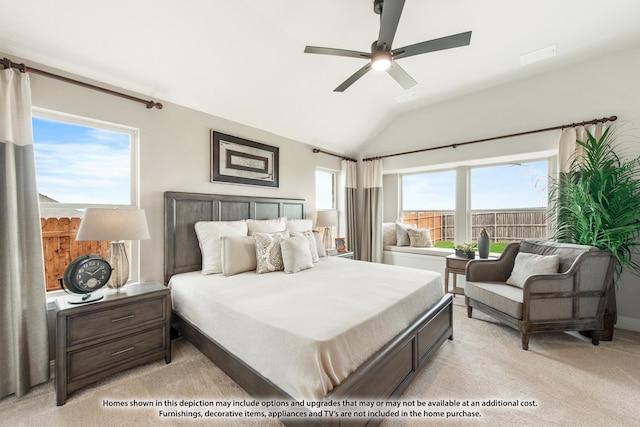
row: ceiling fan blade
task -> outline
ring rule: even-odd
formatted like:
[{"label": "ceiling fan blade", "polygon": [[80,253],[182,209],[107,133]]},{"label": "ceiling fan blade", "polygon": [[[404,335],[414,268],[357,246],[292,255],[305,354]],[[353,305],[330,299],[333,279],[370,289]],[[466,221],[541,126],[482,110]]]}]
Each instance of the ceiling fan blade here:
[{"label": "ceiling fan blade", "polygon": [[399,48],[392,50],[392,54],[394,59],[402,58],[431,52],[469,45],[472,31],[466,32],[444,37],[423,42]]},{"label": "ceiling fan blade", "polygon": [[385,0],[382,4],[382,11],[380,21],[380,27],[377,45],[379,47],[386,45],[386,50],[390,50],[396,33],[400,17],[404,6],[405,0]]},{"label": "ceiling fan blade", "polygon": [[321,54],[337,56],[350,57],[369,59],[372,55],[370,53],[348,50],[331,48],[311,46],[306,46],[304,52],[307,53]]},{"label": "ceiling fan blade", "polygon": [[336,88],[333,92],[342,92],[354,83],[369,71],[371,70],[371,65],[372,64],[368,63],[352,75]]},{"label": "ceiling fan blade", "polygon": [[388,74],[392,76],[404,89],[408,89],[418,84],[402,67],[396,63],[392,63],[389,69],[387,69]]}]

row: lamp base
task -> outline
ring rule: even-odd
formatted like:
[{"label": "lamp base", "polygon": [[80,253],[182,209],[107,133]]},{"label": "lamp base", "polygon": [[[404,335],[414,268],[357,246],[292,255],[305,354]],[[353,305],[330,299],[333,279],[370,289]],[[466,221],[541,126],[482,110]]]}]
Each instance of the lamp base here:
[{"label": "lamp base", "polygon": [[322,241],[326,251],[327,251],[331,250],[333,246],[331,228],[329,227],[325,227],[324,230],[323,237]]},{"label": "lamp base", "polygon": [[129,263],[124,242],[125,241],[113,241],[110,242],[106,258],[106,261],[111,265],[112,271],[110,278],[106,284],[107,287],[118,290],[124,286],[128,280],[129,276]]}]

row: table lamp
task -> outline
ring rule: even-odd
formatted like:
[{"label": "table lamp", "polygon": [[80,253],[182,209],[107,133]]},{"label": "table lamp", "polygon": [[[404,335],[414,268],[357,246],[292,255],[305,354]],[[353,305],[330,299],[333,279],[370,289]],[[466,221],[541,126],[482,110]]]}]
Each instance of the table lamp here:
[{"label": "table lamp", "polygon": [[317,212],[316,227],[324,227],[323,239],[323,243],[326,250],[330,250],[333,246],[332,237],[332,233],[331,228],[338,225],[338,214],[337,210],[323,210]]},{"label": "table lamp", "polygon": [[124,241],[129,240],[142,240],[150,238],[144,209],[114,208],[86,208],[75,240],[82,241],[93,241],[110,240],[106,260],[111,265],[112,271],[111,276],[106,285],[119,291],[126,283],[129,277],[129,262],[126,252]]}]

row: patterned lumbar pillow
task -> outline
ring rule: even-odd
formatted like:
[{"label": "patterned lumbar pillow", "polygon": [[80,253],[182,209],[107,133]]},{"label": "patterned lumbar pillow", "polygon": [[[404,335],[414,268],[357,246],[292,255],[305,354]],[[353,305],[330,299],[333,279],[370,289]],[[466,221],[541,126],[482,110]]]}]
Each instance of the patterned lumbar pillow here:
[{"label": "patterned lumbar pillow", "polygon": [[286,236],[282,233],[258,233],[253,234],[256,247],[256,260],[257,264],[256,273],[261,274],[280,270],[284,270],[281,247],[281,242]]},{"label": "patterned lumbar pillow", "polygon": [[430,238],[430,234],[428,229],[416,229],[408,228],[407,231],[409,238],[411,247],[434,247]]}]

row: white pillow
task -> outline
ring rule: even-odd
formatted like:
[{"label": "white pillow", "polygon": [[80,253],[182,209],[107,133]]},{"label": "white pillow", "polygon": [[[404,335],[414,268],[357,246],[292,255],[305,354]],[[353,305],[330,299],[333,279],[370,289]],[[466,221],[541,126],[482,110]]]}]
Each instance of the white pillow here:
[{"label": "white pillow", "polygon": [[291,237],[303,237],[307,239],[311,256],[314,263],[319,261],[319,257],[317,247],[316,240],[312,231],[307,231],[303,232],[290,232]]},{"label": "white pillow", "polygon": [[408,228],[407,231],[409,238],[411,247],[433,247],[432,240],[431,242],[429,229],[418,229]]},{"label": "white pillow", "polygon": [[243,236],[247,235],[247,225],[243,219],[239,221],[200,221],[195,224],[195,229],[202,255],[202,273],[207,274],[222,273],[221,254],[221,242],[220,238],[223,236]]},{"label": "white pillow", "polygon": [[540,255],[522,252],[519,252],[516,256],[514,263],[514,267],[510,276],[505,283],[521,288],[523,288],[525,282],[530,275],[539,274],[543,274],[558,273],[559,267],[559,255]]},{"label": "white pillow", "polygon": [[286,227],[287,217],[279,217],[279,218],[264,220],[247,219],[246,221],[248,228],[248,235],[252,235],[255,233],[272,233],[286,231]]},{"label": "white pillow", "polygon": [[395,246],[397,242],[396,231],[396,223],[383,223],[383,246]]},{"label": "white pillow", "polygon": [[285,269],[284,268],[281,249],[281,243],[285,238],[284,233],[260,233],[258,232],[253,235],[255,241],[256,251],[256,260],[257,264],[256,269],[256,273],[261,274]]},{"label": "white pillow", "polygon": [[319,257],[325,257],[327,256],[323,241],[322,242],[322,237],[318,231],[317,230],[313,230],[313,234],[316,241],[316,246],[317,252]]},{"label": "white pillow", "polygon": [[248,271],[255,271],[257,267],[256,254],[256,248],[254,236],[221,236],[221,256],[222,272],[226,277]]},{"label": "white pillow", "polygon": [[284,240],[280,242],[285,273],[294,273],[314,267],[308,241],[306,237],[292,237]]},{"label": "white pillow", "polygon": [[290,232],[299,232],[312,231],[313,225],[313,220],[309,219],[288,219],[286,223],[286,230]]},{"label": "white pillow", "polygon": [[396,246],[410,246],[410,241],[408,233],[408,228],[416,228],[416,226],[412,224],[410,225],[395,223],[396,235]]}]

